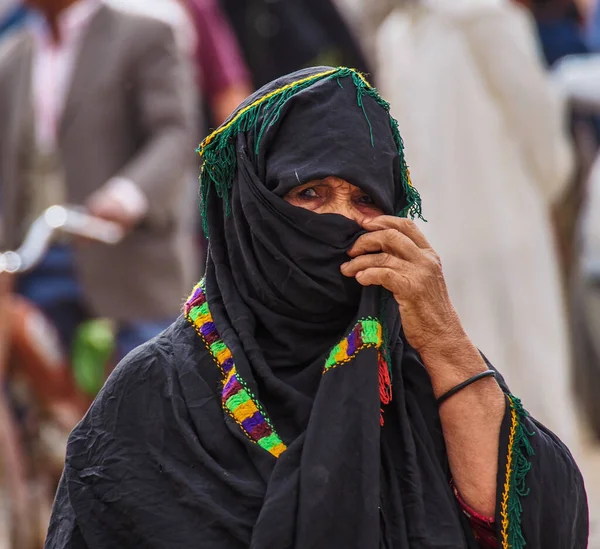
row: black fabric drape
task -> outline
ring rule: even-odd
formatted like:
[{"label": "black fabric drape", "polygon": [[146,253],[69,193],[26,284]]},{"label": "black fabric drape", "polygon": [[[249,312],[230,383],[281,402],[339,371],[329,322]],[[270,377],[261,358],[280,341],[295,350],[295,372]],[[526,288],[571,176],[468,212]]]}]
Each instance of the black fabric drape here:
[{"label": "black fabric drape", "polygon": [[[462,539],[471,534],[446,484],[449,476],[439,419],[431,407],[427,413],[422,404],[432,399],[426,373],[416,355],[407,352],[402,363],[402,392],[395,387],[393,407],[407,412],[404,422],[388,408],[382,434],[380,475],[388,481],[380,483],[382,501],[380,540],[366,544],[362,536],[344,546],[332,539],[336,532],[355,531],[353,523],[336,523],[324,501],[329,462],[302,461],[302,454],[314,446],[307,435],[301,435],[278,460],[247,439],[222,408],[220,397],[220,372],[194,328],[182,318],[162,336],[130,355],[114,372],[84,420],[70,437],[66,466],[56,500],[46,546],[50,549],[127,549],[134,548],[179,549],[316,548],[349,547],[354,549],[403,548],[420,549],[478,547]],[[587,547],[587,514],[582,480],[567,450],[551,433],[528,418],[524,420],[534,451],[526,481],[528,494],[522,498],[522,531],[529,547],[556,549],[582,549]],[[307,516],[297,525],[298,517],[290,510],[285,493],[296,494],[301,477],[308,494],[323,516],[315,523],[315,537],[295,543],[293,531],[311,529]],[[503,425],[498,487],[498,527],[502,528],[501,505],[505,480],[506,450],[510,432],[510,413]],[[363,471],[352,471],[351,477],[344,480],[339,499],[361,481]],[[334,414],[316,431],[343,427],[348,418]],[[402,506],[391,511],[388,501],[402,501]]]},{"label": "black fabric drape", "polygon": [[[427,371],[403,338],[399,308],[380,288],[364,288],[338,271],[350,247],[363,230],[352,221],[333,214],[321,215],[288,205],[282,198],[296,185],[333,175],[359,185],[387,214],[403,210],[408,199],[403,160],[386,107],[373,92],[365,95],[357,75],[343,71],[330,74],[320,68],[284,77],[249,98],[216,135],[211,157],[205,141],[203,185],[214,184],[203,192],[210,244],[205,282],[194,290],[184,317],[159,338],[134,353],[119,366],[80,425],[73,431],[46,548],[51,549],[142,547],[250,549],[476,549],[477,543],[454,495],[439,415]],[[587,520],[582,480],[567,450],[551,435],[530,420],[515,398],[509,396],[499,459],[497,524],[503,548],[543,547],[560,549],[585,547]],[[391,369],[394,398],[382,409],[382,374]],[[232,167],[233,181],[210,180],[212,170],[226,172]],[[279,90],[287,90],[285,100],[262,104]],[[236,134],[226,133],[235,123],[241,128]]]}]

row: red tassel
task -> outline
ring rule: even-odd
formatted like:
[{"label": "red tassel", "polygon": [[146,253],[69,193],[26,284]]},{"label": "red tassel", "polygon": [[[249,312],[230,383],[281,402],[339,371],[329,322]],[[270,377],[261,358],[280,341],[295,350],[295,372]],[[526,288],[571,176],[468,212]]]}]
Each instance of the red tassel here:
[{"label": "red tassel", "polygon": [[[382,353],[379,353],[378,360],[379,393],[380,399],[382,406],[390,403],[392,399],[392,386],[388,366],[384,358]],[[381,426],[384,426],[383,408],[381,408],[380,421]]]}]

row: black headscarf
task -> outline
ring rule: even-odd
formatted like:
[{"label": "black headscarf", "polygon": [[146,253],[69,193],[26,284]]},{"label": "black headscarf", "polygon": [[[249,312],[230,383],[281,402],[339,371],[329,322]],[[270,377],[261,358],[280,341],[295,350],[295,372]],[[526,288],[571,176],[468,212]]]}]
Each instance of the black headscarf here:
[{"label": "black headscarf", "polygon": [[[398,305],[377,287],[364,288],[339,273],[351,245],[363,231],[356,223],[337,215],[322,215],[289,205],[282,198],[296,185],[335,175],[363,188],[386,214],[420,212],[419,198],[409,179],[398,131],[386,104],[358,73],[323,67],[296,73],[274,82],[251,97],[199,149],[205,162],[201,178],[204,213],[210,244],[206,277],[187,302],[185,319],[120,364],[81,425],[72,434],[47,545],[47,549],[110,549],[130,547],[225,549],[474,549],[478,545],[453,492],[439,415],[428,374],[414,350],[403,340]],[[507,396],[509,404],[501,435],[497,524],[503,548],[523,549],[524,534],[530,547],[581,547],[585,529],[580,477],[565,448],[552,436],[533,425],[514,397]],[[529,479],[540,485],[551,478],[558,491],[551,505],[526,497]]]}]

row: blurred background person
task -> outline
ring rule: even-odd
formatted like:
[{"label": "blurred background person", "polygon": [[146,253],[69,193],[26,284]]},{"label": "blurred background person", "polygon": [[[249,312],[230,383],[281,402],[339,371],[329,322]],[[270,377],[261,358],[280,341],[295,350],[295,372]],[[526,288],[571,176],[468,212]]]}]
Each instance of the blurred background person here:
[{"label": "blurred background person", "polygon": [[369,73],[369,67],[361,48],[338,9],[332,0],[252,0],[245,2],[234,0],[220,0],[220,4],[229,18],[240,44],[250,71],[254,87],[259,87],[280,76],[304,67],[319,65],[348,66]]},{"label": "blurred background person", "polygon": [[140,15],[161,20],[166,23],[172,28],[177,46],[183,54],[192,57],[196,44],[196,35],[193,23],[184,5],[183,0],[104,0],[108,5],[132,14]]},{"label": "blurred background person", "polygon": [[528,8],[534,16],[544,56],[547,63],[550,67],[565,55],[585,53],[589,51],[582,28],[583,14],[580,3],[570,0],[516,0],[521,4]]},{"label": "blurred background person", "polygon": [[184,227],[190,204],[184,195],[185,179],[192,166],[194,97],[191,75],[176,48],[172,30],[164,23],[116,11],[99,0],[28,0],[29,7],[38,10],[36,20],[21,32],[13,33],[3,46],[0,62],[0,158],[3,248],[17,247],[28,224],[48,206],[58,203],[84,204],[93,215],[116,222],[128,233],[125,239],[114,247],[78,242],[55,245],[39,268],[19,280],[19,291],[36,304],[58,328],[65,346],[68,350],[78,325],[89,316],[109,317],[118,324],[117,343],[120,356],[163,330],[179,312],[177,304],[193,277],[194,258],[192,234]]},{"label": "blurred background person", "polygon": [[586,38],[587,44],[591,51],[596,52],[600,52],[600,3],[596,0],[589,0],[586,11],[588,15],[585,29],[586,33]]},{"label": "blurred background person", "polygon": [[422,194],[426,218],[425,233],[444,259],[444,269],[452,299],[470,336],[494,362],[503,366],[508,384],[527,404],[527,409],[575,448],[579,442],[574,400],[570,390],[570,353],[561,281],[549,209],[560,198],[571,175],[572,158],[562,102],[554,90],[538,56],[533,24],[524,9],[506,0],[423,0],[407,3],[387,18],[378,37],[379,85],[384,96],[390,101],[407,143],[407,157],[414,181]]},{"label": "blurred background person", "polygon": [[[221,124],[227,117],[252,91],[250,77],[234,33],[217,0],[120,0],[106,0],[110,5],[127,12],[152,17],[163,21],[171,26],[179,48],[184,58],[190,65],[195,77],[198,112],[196,130],[199,142],[202,136],[207,134],[210,127],[215,127]],[[196,237],[201,272],[204,267],[204,259],[206,255],[207,243],[202,232],[199,212],[190,220]],[[188,196],[191,204],[197,201],[198,188],[197,169],[190,175]]]},{"label": "blurred background person", "polygon": [[179,0],[185,2],[194,24],[197,38],[195,56],[198,85],[205,99],[209,115],[209,127],[219,126],[239,104],[252,92],[251,76],[232,26],[217,0]]},{"label": "blurred background person", "polygon": [[219,125],[252,91],[249,73],[244,63],[243,56],[234,33],[217,0],[131,0],[105,0],[112,6],[127,12],[156,18],[169,24],[172,28],[179,48],[186,58],[191,62],[196,78],[198,97],[207,105],[209,123],[200,122],[199,128],[200,134],[205,135],[209,125]]},{"label": "blurred background person", "polygon": [[594,53],[600,46],[600,4],[595,0],[545,0],[531,0],[525,3],[535,16],[547,63],[551,70],[554,83],[569,100],[571,132],[576,152],[576,169],[575,176],[555,211],[555,221],[561,249],[569,303],[572,340],[574,383],[580,409],[585,413],[586,425],[590,427],[596,441],[600,440],[600,406],[597,395],[600,390],[600,309],[600,251],[598,238],[600,227],[600,161],[597,156],[600,137],[600,56]]},{"label": "blurred background person", "polygon": [[[574,142],[575,160],[575,167],[573,176],[562,196],[559,207],[552,212],[557,236],[563,274],[568,292],[573,268],[577,261],[576,236],[577,227],[585,192],[585,187],[600,139],[600,118],[572,104],[569,113],[570,132]],[[584,55],[590,52],[589,42],[585,36],[586,18],[592,7],[591,0],[516,0],[530,10],[535,20],[537,33],[546,65],[552,72],[562,60],[569,56]]]},{"label": "blurred background person", "polygon": [[335,4],[348,22],[354,32],[354,34],[359,41],[365,54],[370,67],[375,70],[377,66],[377,60],[376,43],[377,31],[387,17],[398,5],[398,0],[335,0]]},{"label": "blurred background person", "polygon": [[7,35],[10,31],[15,30],[21,26],[26,19],[27,11],[26,7],[18,0],[0,0],[0,40]]},{"label": "blurred background person", "polygon": [[[597,396],[600,389],[600,177],[600,156],[597,155],[587,178],[582,183],[582,202],[581,215],[578,219],[575,247],[576,251],[576,267],[571,281],[572,315],[576,385],[581,404],[597,439],[600,440],[600,404]],[[553,72],[553,78],[564,94],[570,100],[571,108],[582,115],[590,117],[600,115],[600,55],[596,53],[567,56],[557,64]]]},{"label": "blurred background person", "polygon": [[[205,114],[200,129],[202,135],[208,134],[210,128],[220,126],[229,115],[252,91],[251,77],[233,29],[217,0],[180,0],[184,3],[191,17],[196,33],[196,45],[193,57],[197,86],[203,98],[201,111]],[[201,219],[198,214],[196,229],[201,264],[203,272],[208,244],[202,229]],[[198,182],[196,177],[194,181],[195,197],[198,191]],[[190,203],[195,203],[197,199],[195,198]]]},{"label": "blurred background person", "polygon": [[[2,250],[19,245],[30,223],[47,207],[58,202],[83,205],[96,215],[118,223],[126,233],[125,239],[114,247],[88,242],[58,241],[35,271],[18,279],[17,290],[42,311],[60,332],[65,362],[58,366],[71,366],[79,383],[82,368],[95,367],[100,383],[104,372],[126,353],[161,331],[180,313],[176,302],[187,292],[197,270],[194,230],[195,202],[185,192],[186,186],[197,195],[194,124],[196,110],[193,79],[189,65],[177,48],[173,31],[164,23],[113,9],[99,0],[34,0],[13,6],[6,30],[0,37],[0,189]],[[18,526],[18,539],[12,547],[27,549],[23,536],[35,537],[45,531],[48,492],[54,491],[54,460],[64,457],[64,424],[37,412],[42,405],[36,392],[23,391],[18,380],[22,364],[17,362],[15,371],[2,380],[3,398],[10,403],[12,425],[5,416],[0,428],[5,436],[8,425],[19,431],[22,467],[5,470],[6,461],[0,462],[0,471],[4,478],[20,478],[19,488],[26,486],[28,502],[25,514],[21,505],[11,506],[20,516],[12,515],[8,522]],[[108,318],[116,330],[114,360],[106,360],[113,342],[98,350],[98,333],[87,328],[107,325],[91,319]],[[47,332],[36,325],[41,349],[54,349]],[[51,387],[54,381],[49,374],[42,381]],[[14,483],[9,483],[13,503],[15,494]],[[91,387],[79,384],[80,392]],[[12,441],[4,436],[2,445]]]}]

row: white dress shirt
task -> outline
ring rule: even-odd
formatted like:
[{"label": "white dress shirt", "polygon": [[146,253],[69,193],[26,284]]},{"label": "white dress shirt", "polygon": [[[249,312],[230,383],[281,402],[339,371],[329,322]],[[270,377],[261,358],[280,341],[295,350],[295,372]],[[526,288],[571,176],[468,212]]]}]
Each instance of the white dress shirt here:
[{"label": "white dress shirt", "polygon": [[[60,13],[58,20],[61,41],[57,45],[44,18],[40,16],[32,22],[33,34],[35,38],[35,49],[33,67],[33,102],[35,114],[35,130],[37,146],[42,154],[56,151],[58,130],[71,84],[74,70],[83,37],[93,17],[103,4],[102,0],[80,0]],[[134,182],[117,176],[106,183],[104,190],[112,195],[134,217],[141,217],[148,209],[147,197]]]}]

